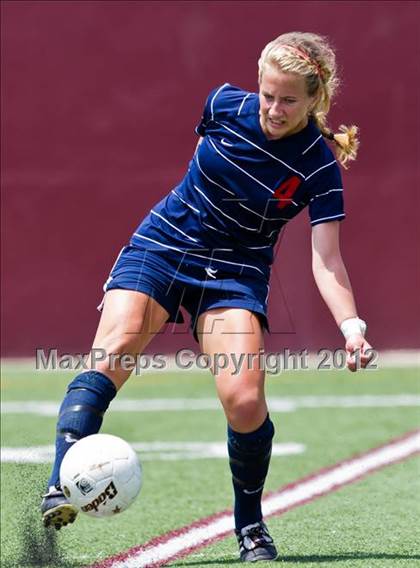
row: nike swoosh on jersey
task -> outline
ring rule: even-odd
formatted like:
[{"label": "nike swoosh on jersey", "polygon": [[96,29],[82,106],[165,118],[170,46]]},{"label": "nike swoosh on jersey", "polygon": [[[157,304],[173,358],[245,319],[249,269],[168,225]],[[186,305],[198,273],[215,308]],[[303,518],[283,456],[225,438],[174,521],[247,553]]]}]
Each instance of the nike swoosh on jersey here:
[{"label": "nike swoosh on jersey", "polygon": [[218,271],[218,269],[213,269],[209,267],[206,267],[205,270],[208,276],[212,278],[216,279],[216,274]]},{"label": "nike swoosh on jersey", "polygon": [[234,145],[230,143],[224,138],[223,139],[222,137],[221,142],[224,146],[230,147],[233,147]]}]

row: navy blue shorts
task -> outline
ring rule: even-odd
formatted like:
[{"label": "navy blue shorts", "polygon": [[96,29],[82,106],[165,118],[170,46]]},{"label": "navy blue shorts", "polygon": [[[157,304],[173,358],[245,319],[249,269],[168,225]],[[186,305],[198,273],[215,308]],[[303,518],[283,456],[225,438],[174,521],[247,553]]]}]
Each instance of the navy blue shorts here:
[{"label": "navy blue shorts", "polygon": [[208,262],[192,259],[187,255],[177,254],[167,250],[152,250],[130,245],[123,248],[118,257],[104,286],[104,292],[114,289],[124,289],[142,292],[153,298],[169,313],[168,322],[182,323],[184,319],[180,310],[181,305],[191,315],[191,327],[196,338],[195,328],[199,316],[208,310],[221,307],[244,308],[259,315],[263,328],[268,330],[267,311],[268,284],[265,279],[260,279],[224,272],[223,268],[208,266]]}]

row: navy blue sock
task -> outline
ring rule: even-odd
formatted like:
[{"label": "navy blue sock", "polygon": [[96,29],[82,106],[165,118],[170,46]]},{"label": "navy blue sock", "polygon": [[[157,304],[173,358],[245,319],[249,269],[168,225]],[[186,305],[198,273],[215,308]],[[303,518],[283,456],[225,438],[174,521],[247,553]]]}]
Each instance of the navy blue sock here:
[{"label": "navy blue sock", "polygon": [[78,440],[84,437],[98,432],[102,423],[104,413],[117,392],[115,386],[111,380],[102,373],[95,371],[88,371],[78,375],[69,385],[66,395],[61,405],[59,412],[56,435],[56,454],[52,473],[48,483],[48,487],[55,486],[59,487],[59,471],[64,456],[70,447]]},{"label": "navy blue sock", "polygon": [[228,425],[228,452],[235,498],[234,514],[235,518],[235,526],[238,530],[248,525],[262,520],[261,501],[263,488],[269,465],[271,455],[272,441],[274,434],[274,426],[267,414],[266,420],[256,431],[249,433],[240,433],[233,431]]}]

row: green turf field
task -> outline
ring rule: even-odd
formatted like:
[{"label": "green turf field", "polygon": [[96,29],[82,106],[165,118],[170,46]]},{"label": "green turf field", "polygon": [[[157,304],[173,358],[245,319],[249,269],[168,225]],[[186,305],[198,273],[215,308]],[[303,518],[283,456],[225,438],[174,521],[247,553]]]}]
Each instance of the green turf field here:
[{"label": "green turf field", "polygon": [[[43,464],[2,463],[1,521],[2,565],[7,568],[33,566],[68,567],[85,566],[204,517],[231,507],[232,499],[230,476],[227,461],[222,458],[167,460],[149,458],[143,462],[144,486],[138,499],[127,512],[111,519],[96,520],[80,514],[75,524],[55,534],[41,528],[38,506],[51,465]],[[268,521],[281,554],[278,564],[301,567],[412,567],[420,565],[419,534],[420,502],[419,458],[413,458],[388,467],[336,492]],[[322,468],[379,445],[419,426],[419,408],[414,406],[343,408],[337,407],[301,408],[288,412],[272,412],[271,416],[276,427],[275,443],[292,442],[306,445],[303,454],[273,457],[265,489],[273,490]],[[267,378],[268,397],[278,397],[419,394],[419,369],[386,369],[354,374],[344,371],[315,372],[311,371],[288,372]],[[102,431],[116,434],[131,442],[224,442],[226,425],[221,409],[128,412],[116,411],[106,415]],[[215,396],[212,377],[206,373],[168,373],[135,376],[119,395],[119,399],[182,398],[207,399]],[[44,373],[32,371],[26,366],[4,364],[2,376],[2,403],[14,401],[60,401],[66,385],[73,378],[71,373]],[[52,444],[56,418],[32,413],[6,413],[2,414],[2,445],[8,448]],[[237,565],[237,548],[233,538],[227,538],[180,560],[172,561],[171,566],[209,566],[213,568]]]}]

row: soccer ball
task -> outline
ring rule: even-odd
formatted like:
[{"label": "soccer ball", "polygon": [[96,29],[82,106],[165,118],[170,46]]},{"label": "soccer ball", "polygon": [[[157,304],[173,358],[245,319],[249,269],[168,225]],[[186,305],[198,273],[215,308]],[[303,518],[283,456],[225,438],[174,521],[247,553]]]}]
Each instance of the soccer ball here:
[{"label": "soccer ball", "polygon": [[132,504],[141,489],[142,481],[142,474],[141,465],[136,453],[128,443],[119,437],[107,434],[94,434],[81,439],[70,448],[63,459],[60,470],[60,485],[65,495],[72,504],[80,511],[94,517],[112,516],[125,510]]}]

